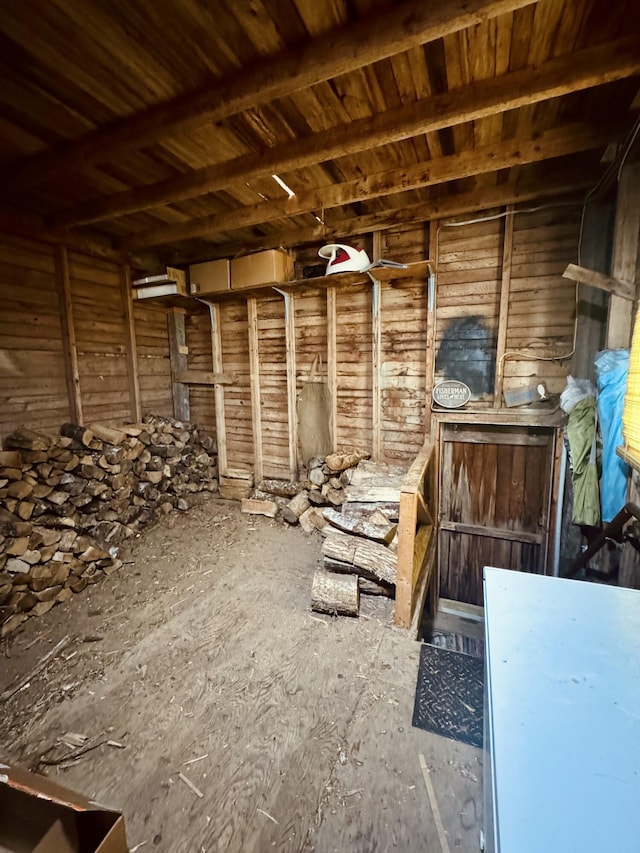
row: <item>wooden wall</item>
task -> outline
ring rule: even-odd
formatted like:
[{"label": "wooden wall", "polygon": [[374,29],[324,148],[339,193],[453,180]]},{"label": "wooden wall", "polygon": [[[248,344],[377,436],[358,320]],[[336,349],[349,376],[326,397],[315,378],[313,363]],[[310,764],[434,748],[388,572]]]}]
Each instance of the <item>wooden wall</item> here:
[{"label": "wooden wall", "polygon": [[[560,275],[567,263],[576,260],[581,209],[557,206],[534,212],[497,210],[465,224],[424,223],[390,231],[364,242],[385,257],[411,264],[428,258],[436,274],[435,315],[429,313],[426,269],[411,277],[381,276],[380,284],[314,286],[311,281],[290,297],[289,328],[282,294],[242,294],[218,304],[220,352],[217,364],[213,356],[211,323],[207,308],[194,302],[185,319],[189,371],[223,371],[233,382],[217,392],[208,385],[190,385],[191,419],[213,430],[225,429],[228,469],[260,466],[265,476],[290,476],[296,439],[295,400],[316,356],[322,359],[322,375],[333,390],[334,445],[362,446],[375,452],[380,460],[410,464],[432,428],[431,391],[434,383],[447,376],[466,379],[473,385],[473,408],[502,408],[502,392],[544,380],[552,394],[563,390],[570,361],[561,358],[573,349],[574,287]],[[132,383],[131,334],[135,335],[135,361],[141,412],[172,413],[171,376],[166,309],[160,302],[127,304],[122,268],[113,263],[68,253],[69,298],[77,355],[78,389],[85,422],[98,419],[113,423],[132,420],[135,387]],[[0,243],[0,283],[4,307],[1,376],[3,399],[0,423],[5,433],[19,422],[54,429],[71,415],[61,319],[59,249],[5,236]],[[299,253],[296,268],[317,261],[317,246]],[[216,424],[216,410],[225,424]]]},{"label": "wooden wall", "polygon": [[132,420],[132,403],[128,379],[129,364],[127,358],[123,297],[119,267],[115,264],[86,257],[70,252],[68,258],[71,297],[80,382],[80,393],[84,423],[99,421],[104,423],[121,424]]},{"label": "wooden wall", "polygon": [[[189,370],[212,371],[212,350],[210,317],[207,309],[203,306],[198,310],[187,314],[185,321],[186,343],[188,350],[187,362]],[[198,385],[191,387],[189,393],[190,421],[206,428],[207,433],[214,436],[216,425],[214,388],[210,386]],[[167,361],[168,372],[169,394],[167,403],[171,408],[170,373],[170,366]],[[166,354],[168,359],[168,344],[165,340],[167,348]],[[166,317],[164,325],[166,339]]]},{"label": "wooden wall", "polygon": [[[133,311],[136,339],[137,360],[141,400],[143,414],[152,413],[166,415],[173,415],[173,405],[171,387],[171,371],[167,325],[167,310],[161,305],[134,300]],[[207,335],[209,335],[208,317],[207,319]]]},{"label": "wooden wall", "polygon": [[21,424],[57,435],[62,422],[73,420],[78,406],[84,423],[98,420],[111,425],[136,420],[136,395],[142,412],[172,413],[169,350],[165,307],[128,302],[127,271],[120,265],[36,241],[0,234],[0,295],[2,310],[0,317],[0,439]]},{"label": "wooden wall", "polygon": [[2,308],[0,315],[0,438],[22,423],[44,430],[58,430],[60,423],[69,420],[69,409],[54,250],[49,246],[0,234],[0,297]]},{"label": "wooden wall", "polygon": [[571,362],[575,317],[575,284],[561,277],[566,265],[577,260],[581,207],[574,205],[504,215],[506,211],[492,211],[477,219],[496,216],[488,221],[470,221],[466,224],[438,224],[436,241],[437,297],[435,339],[435,382],[445,378],[460,378],[470,385],[475,406],[499,408],[503,405],[502,390],[512,391],[544,381],[550,394],[559,394],[564,387]]}]

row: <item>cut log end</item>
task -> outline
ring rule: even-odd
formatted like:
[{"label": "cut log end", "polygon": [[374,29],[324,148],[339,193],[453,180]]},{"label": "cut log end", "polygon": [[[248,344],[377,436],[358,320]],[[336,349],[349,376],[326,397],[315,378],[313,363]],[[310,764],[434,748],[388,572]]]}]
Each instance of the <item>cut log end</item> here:
[{"label": "cut log end", "polygon": [[313,580],[311,607],[313,611],[331,614],[355,616],[359,616],[359,584],[357,575],[339,575],[330,573],[323,570],[316,570]]}]

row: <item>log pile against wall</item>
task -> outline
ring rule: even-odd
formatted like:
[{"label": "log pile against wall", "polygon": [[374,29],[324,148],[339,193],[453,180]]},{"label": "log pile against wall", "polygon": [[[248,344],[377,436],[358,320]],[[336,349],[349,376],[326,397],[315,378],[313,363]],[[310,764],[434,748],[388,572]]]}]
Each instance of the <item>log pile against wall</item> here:
[{"label": "log pile against wall", "polygon": [[175,510],[188,510],[196,492],[218,490],[215,442],[193,425],[150,415],[142,424],[113,428],[96,423],[86,427],[64,424],[57,439],[20,427],[4,439],[5,450],[0,453],[0,610],[1,636],[7,636],[30,615],[40,615],[117,568],[117,545],[162,514]]},{"label": "log pile against wall", "polygon": [[251,500],[244,503],[243,512],[275,516],[271,511],[273,505],[279,508],[279,518],[290,524],[300,524],[307,533],[315,529],[323,530],[327,523],[320,511],[322,507],[341,507],[346,501],[346,489],[359,462],[370,457],[370,453],[361,449],[350,449],[330,454],[325,457],[314,457],[309,462],[306,478],[297,482],[291,482],[281,479],[267,478],[258,483]]}]

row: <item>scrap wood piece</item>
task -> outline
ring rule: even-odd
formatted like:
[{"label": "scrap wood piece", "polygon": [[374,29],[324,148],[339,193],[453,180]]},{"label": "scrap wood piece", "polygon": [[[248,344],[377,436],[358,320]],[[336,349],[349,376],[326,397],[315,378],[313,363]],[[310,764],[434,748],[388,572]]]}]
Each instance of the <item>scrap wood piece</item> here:
[{"label": "scrap wood piece", "polygon": [[333,614],[355,616],[359,616],[359,588],[357,575],[339,575],[317,569],[313,577],[311,607],[313,611]]},{"label": "scrap wood piece", "polygon": [[628,300],[634,300],[636,288],[634,284],[625,282],[621,280],[587,268],[570,263],[563,272],[563,277],[586,285],[592,286]]},{"label": "scrap wood piece", "polygon": [[278,504],[272,500],[263,500],[259,499],[243,498],[241,502],[241,511],[246,514],[262,515],[266,517],[273,518],[277,515],[278,509]]},{"label": "scrap wood piece", "polygon": [[67,635],[54,646],[48,653],[44,655],[36,665],[12,687],[6,689],[0,696],[0,701],[7,701],[29,683],[31,679],[43,669],[47,663],[62,651],[71,641],[71,637]]},{"label": "scrap wood piece", "polygon": [[325,461],[328,467],[335,472],[339,472],[355,466],[362,460],[369,459],[371,454],[367,451],[361,449],[357,450],[333,453],[326,456]]},{"label": "scrap wood piece", "polygon": [[363,517],[345,515],[331,508],[327,508],[323,510],[323,517],[335,527],[348,533],[378,542],[388,544],[393,538],[397,525],[391,525],[385,517],[384,519],[384,526],[378,524],[372,523],[367,519]]},{"label": "scrap wood piece", "polygon": [[397,556],[383,545],[354,537],[329,535],[323,542],[322,551],[324,556],[346,563],[350,563],[356,567],[367,570],[378,580],[395,585],[397,570]]},{"label": "scrap wood piece", "polygon": [[202,798],[205,796],[182,772],[179,772],[178,775],[180,779],[184,782],[197,797]]},{"label": "scrap wood piece", "polygon": [[430,804],[441,847],[442,853],[450,853],[450,849],[444,826],[432,782],[430,778],[430,773],[425,760],[424,755],[420,753],[418,757]]}]

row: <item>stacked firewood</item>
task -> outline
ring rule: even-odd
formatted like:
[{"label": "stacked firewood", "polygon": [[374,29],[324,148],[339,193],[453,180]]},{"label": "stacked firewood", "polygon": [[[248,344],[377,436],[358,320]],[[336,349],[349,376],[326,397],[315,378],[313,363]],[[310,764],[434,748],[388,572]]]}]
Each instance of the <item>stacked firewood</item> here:
[{"label": "stacked firewood", "polygon": [[397,526],[388,516],[396,514],[388,508],[383,512],[380,508],[358,509],[346,506],[346,512],[339,512],[331,508],[323,508],[323,516],[328,526],[323,529],[325,537],[322,548],[323,558],[323,568],[315,571],[312,588],[312,609],[321,612],[355,616],[359,615],[360,593],[395,597],[395,590],[397,566]]},{"label": "stacked firewood", "polygon": [[275,479],[266,479],[261,481],[253,492],[252,498],[243,500],[242,507],[244,512],[272,517],[278,516],[291,525],[298,524],[308,533],[315,529],[321,530],[328,524],[321,511],[325,507],[340,508],[346,500],[345,488],[349,485],[354,471],[359,462],[369,458],[370,454],[362,450],[348,450],[331,454],[325,457],[315,457],[310,460],[307,467],[307,477],[297,482]]},{"label": "stacked firewood", "polygon": [[94,423],[86,427],[64,424],[57,439],[22,427],[5,438],[0,455],[0,635],[7,636],[29,615],[39,615],[118,568],[117,545],[134,534],[159,515],[175,509],[187,511],[196,492],[218,490],[215,442],[192,425],[166,418],[148,416],[144,423],[116,428]]}]

